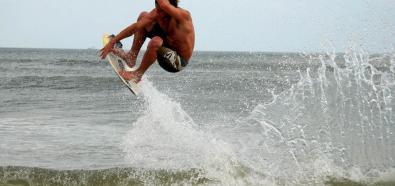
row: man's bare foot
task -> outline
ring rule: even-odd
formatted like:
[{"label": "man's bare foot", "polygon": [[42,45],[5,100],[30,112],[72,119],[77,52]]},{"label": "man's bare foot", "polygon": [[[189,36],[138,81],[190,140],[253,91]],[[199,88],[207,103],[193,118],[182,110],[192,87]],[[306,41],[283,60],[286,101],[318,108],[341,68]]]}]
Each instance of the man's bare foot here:
[{"label": "man's bare foot", "polygon": [[133,60],[132,61],[132,56],[124,51],[123,49],[118,48],[114,48],[113,50],[113,54],[123,59],[131,69],[133,67],[135,66],[135,62],[137,61]]},{"label": "man's bare foot", "polygon": [[130,81],[131,80],[136,83],[139,83],[141,81],[142,75],[142,74],[136,71],[126,71],[122,70],[120,71],[119,72],[120,76],[126,80]]}]

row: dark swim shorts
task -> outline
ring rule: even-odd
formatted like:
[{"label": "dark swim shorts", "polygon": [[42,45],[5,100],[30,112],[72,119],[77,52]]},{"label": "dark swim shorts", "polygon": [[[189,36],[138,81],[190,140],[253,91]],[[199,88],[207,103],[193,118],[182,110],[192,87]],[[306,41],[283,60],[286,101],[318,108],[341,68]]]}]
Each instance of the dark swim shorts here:
[{"label": "dark swim shorts", "polygon": [[146,37],[151,38],[155,37],[156,36],[160,36],[158,37],[165,38],[167,35],[167,33],[161,29],[158,23],[155,23],[153,27],[150,31],[147,31],[146,36]]},{"label": "dark swim shorts", "polygon": [[169,48],[165,47],[160,47],[157,52],[157,59],[160,66],[164,69],[169,72],[173,72],[173,73],[181,71],[187,64],[188,62],[183,58],[175,51]]}]

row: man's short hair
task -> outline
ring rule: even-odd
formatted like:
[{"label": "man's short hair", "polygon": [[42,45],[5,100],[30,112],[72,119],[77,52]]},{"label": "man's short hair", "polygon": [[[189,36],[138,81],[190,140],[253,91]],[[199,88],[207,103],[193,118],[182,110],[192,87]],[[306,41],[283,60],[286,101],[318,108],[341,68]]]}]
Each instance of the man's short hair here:
[{"label": "man's short hair", "polygon": [[179,0],[169,0],[170,4],[176,7],[178,7],[178,4]]}]

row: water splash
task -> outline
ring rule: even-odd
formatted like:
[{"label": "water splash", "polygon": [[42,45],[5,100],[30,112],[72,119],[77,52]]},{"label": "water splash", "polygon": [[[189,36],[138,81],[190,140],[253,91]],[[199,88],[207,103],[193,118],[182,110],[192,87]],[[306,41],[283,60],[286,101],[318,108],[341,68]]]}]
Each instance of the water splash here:
[{"label": "water splash", "polygon": [[[305,72],[300,71],[300,81],[288,90],[276,95],[271,103],[258,105],[247,118],[241,119],[237,128],[245,133],[245,137],[239,140],[240,151],[238,153],[243,163],[264,174],[275,183],[281,185],[309,185],[322,184],[326,176],[344,177],[354,179],[368,179],[372,177],[378,177],[382,171],[387,171],[395,166],[395,133],[395,118],[394,111],[395,105],[393,96],[395,92],[395,75],[393,70],[381,72],[371,64],[370,55],[363,51],[350,50],[342,56],[338,56],[334,53],[319,56],[318,61],[321,65],[317,70],[308,68]],[[392,54],[391,63],[389,69],[393,69],[394,63],[394,58]]]},{"label": "water splash", "polygon": [[321,65],[317,68],[309,68],[299,71],[300,80],[289,89],[274,97],[273,102],[260,104],[246,117],[240,118],[229,126],[234,126],[221,136],[213,135],[210,130],[200,128],[182,108],[179,104],[157,90],[150,81],[144,79],[141,85],[145,101],[145,113],[134,123],[132,128],[124,138],[123,148],[129,163],[133,166],[154,169],[170,169],[179,170],[198,169],[202,177],[207,177],[222,185],[312,185],[323,184],[328,176],[358,180],[367,180],[380,177],[381,174],[395,166],[395,127],[394,104],[395,84],[395,54],[387,54],[383,57],[390,58],[389,64],[384,64],[384,70],[379,70],[373,63],[373,56],[363,51],[352,49],[341,55],[331,53],[319,55],[318,58],[308,57],[312,66]]},{"label": "water splash", "polygon": [[[181,107],[180,104],[172,100],[164,94],[159,92],[148,79],[143,79],[141,86],[145,101],[145,112],[133,125],[133,127],[124,138],[123,146],[127,161],[134,167],[141,167],[149,169],[182,170],[187,170],[194,169],[199,170],[201,177],[207,177],[216,182],[231,184],[236,184],[245,182],[242,178],[245,170],[238,163],[230,146],[221,140],[216,138],[207,131],[202,130]],[[190,180],[189,184],[197,181]]]}]

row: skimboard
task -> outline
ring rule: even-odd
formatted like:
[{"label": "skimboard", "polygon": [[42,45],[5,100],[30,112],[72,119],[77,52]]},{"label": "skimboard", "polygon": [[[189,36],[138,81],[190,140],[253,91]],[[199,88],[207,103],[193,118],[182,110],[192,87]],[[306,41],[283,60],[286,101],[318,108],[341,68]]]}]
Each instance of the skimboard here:
[{"label": "skimboard", "polygon": [[[111,66],[121,80],[131,92],[137,96],[141,92],[139,87],[136,83],[131,80],[130,81],[126,80],[121,76],[120,77],[119,71],[123,70],[126,71],[130,71],[137,70],[134,68],[130,68],[125,61],[111,52],[106,57]],[[103,46],[104,46],[108,43],[109,43],[113,36],[114,35],[104,34],[102,38]],[[115,47],[120,48],[122,48],[122,44],[118,43]]]}]

